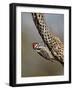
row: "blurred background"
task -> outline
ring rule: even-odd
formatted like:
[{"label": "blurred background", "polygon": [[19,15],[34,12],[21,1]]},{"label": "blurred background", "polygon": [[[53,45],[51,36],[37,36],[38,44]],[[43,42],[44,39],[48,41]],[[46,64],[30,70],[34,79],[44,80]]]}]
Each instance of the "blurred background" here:
[{"label": "blurred background", "polygon": [[[22,51],[21,56],[22,54],[21,62],[22,66],[21,64],[21,76],[23,77],[27,77],[42,76],[50,76],[63,75],[64,73],[64,67],[58,62],[51,62],[45,59],[35,52],[32,47],[32,43],[35,42],[39,42],[39,43],[43,42],[39,34],[33,21],[33,19],[31,13],[22,12],[21,15],[21,35],[22,33],[21,38],[22,39],[21,42],[22,40],[21,44],[22,48],[21,46],[21,53]],[[64,42],[63,38],[64,40],[64,15],[62,14],[48,14],[50,13],[46,14],[48,13],[44,14],[43,13],[45,21],[50,31],[52,32],[61,39],[62,42]]]}]

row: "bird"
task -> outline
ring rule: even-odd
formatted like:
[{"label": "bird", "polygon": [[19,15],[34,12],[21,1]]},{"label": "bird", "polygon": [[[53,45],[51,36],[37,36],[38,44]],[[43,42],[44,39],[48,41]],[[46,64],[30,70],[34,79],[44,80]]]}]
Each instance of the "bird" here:
[{"label": "bird", "polygon": [[[47,59],[50,59],[48,58],[50,55],[48,51],[50,51],[54,59],[58,61],[62,64],[64,64],[64,44],[63,43],[58,36],[54,35],[54,33],[50,32],[48,27],[46,23],[45,22],[44,18],[43,13],[32,13],[32,17],[35,25],[37,29],[39,34],[41,37],[43,41],[46,46],[47,47],[43,47],[38,44],[40,43],[34,43],[33,46],[34,50],[37,50],[40,55]],[[39,53],[39,48],[41,52],[41,46],[42,48],[42,54]]]},{"label": "bird", "polygon": [[46,45],[44,46],[37,42],[33,42],[32,45],[33,49],[41,56],[47,60],[51,61],[52,63],[54,59],[55,60],[53,56],[50,51],[50,49],[49,51]]}]

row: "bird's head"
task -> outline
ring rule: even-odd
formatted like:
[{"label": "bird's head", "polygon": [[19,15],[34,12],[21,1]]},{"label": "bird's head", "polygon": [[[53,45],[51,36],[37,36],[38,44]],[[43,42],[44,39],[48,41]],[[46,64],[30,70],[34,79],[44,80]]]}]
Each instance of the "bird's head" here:
[{"label": "bird's head", "polygon": [[33,45],[32,46],[34,50],[38,50],[40,45],[39,43],[35,42],[31,44]]}]

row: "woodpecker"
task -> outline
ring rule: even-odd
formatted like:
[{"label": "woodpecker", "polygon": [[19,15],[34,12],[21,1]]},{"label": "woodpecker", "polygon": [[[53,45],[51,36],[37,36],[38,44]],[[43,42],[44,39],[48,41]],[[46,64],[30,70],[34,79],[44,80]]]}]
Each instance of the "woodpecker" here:
[{"label": "woodpecker", "polygon": [[[42,13],[32,13],[33,20],[38,31],[38,32],[42,39],[44,43],[45,45],[46,43],[47,49],[46,47],[42,47],[42,54],[40,54],[42,56],[46,58],[47,60],[49,56],[48,50],[50,50],[50,51],[55,59],[56,60],[60,62],[62,64],[64,64],[64,45],[62,41],[61,41],[59,37],[55,36],[54,34],[50,32],[48,26],[46,24]],[[38,54],[39,52],[39,48],[41,52],[41,46],[37,43],[33,45],[33,48],[37,50],[38,50]]]},{"label": "woodpecker", "polygon": [[32,46],[35,51],[41,56],[47,60],[49,60],[53,62],[53,60],[55,60],[49,49],[48,49],[46,45],[45,46],[39,45],[41,44],[37,42],[33,42],[35,43],[32,43]]}]

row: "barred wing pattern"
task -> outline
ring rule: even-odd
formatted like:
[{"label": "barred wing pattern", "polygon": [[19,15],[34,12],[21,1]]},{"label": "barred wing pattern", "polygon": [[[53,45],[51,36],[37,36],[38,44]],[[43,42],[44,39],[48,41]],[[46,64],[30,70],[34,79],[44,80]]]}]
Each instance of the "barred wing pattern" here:
[{"label": "barred wing pattern", "polygon": [[47,46],[48,48],[56,59],[58,61],[63,64],[64,64],[64,46],[63,42],[60,41],[62,40],[58,39],[60,38],[54,35],[54,34],[50,32],[46,24],[42,13],[32,13],[32,16],[36,27],[43,41]]}]

